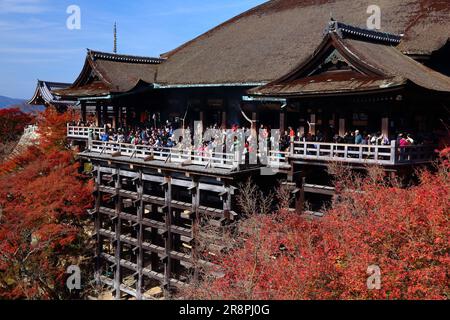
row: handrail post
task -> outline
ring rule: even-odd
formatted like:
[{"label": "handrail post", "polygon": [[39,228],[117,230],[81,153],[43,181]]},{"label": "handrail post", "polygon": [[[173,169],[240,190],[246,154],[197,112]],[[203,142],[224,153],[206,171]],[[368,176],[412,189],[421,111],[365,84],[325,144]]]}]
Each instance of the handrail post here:
[{"label": "handrail post", "polygon": [[92,151],[93,140],[93,136],[92,138],[91,134],[88,133],[88,145],[87,145],[88,147],[88,151]]},{"label": "handrail post", "polygon": [[392,140],[391,143],[391,162],[392,164],[396,164],[399,159],[397,159],[398,151],[397,146],[397,142],[394,140]]}]

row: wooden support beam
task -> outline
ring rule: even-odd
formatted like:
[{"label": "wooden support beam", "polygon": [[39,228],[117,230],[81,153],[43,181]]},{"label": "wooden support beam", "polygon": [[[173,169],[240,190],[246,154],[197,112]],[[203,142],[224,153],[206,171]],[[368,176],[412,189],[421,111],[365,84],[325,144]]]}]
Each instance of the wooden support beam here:
[{"label": "wooden support beam", "polygon": [[[120,195],[121,183],[121,179],[117,178],[115,185],[117,197],[116,195],[115,200],[115,212],[116,218],[114,222],[115,224],[115,242],[116,247],[115,254],[115,262],[117,266],[115,272],[114,278],[114,282],[115,296],[116,300],[120,300],[121,296],[121,292],[120,288],[122,280],[122,276],[120,264],[121,260],[121,252],[122,248],[121,243],[121,225],[122,221],[120,215],[122,211],[122,198]],[[116,168],[117,177],[120,177],[120,168]]]},{"label": "wooden support beam", "polygon": [[381,131],[383,135],[389,139],[389,134],[390,134],[389,130],[390,126],[389,123],[390,121],[388,117],[383,117],[381,123]]},{"label": "wooden support beam", "polygon": [[[97,212],[95,215],[95,223],[94,221],[96,237],[95,257],[96,255],[95,262],[95,280],[98,286],[102,283],[100,278],[102,273],[101,266],[102,242],[101,236],[99,232],[100,231],[102,222],[101,221],[102,216],[99,213],[100,208],[101,204],[101,200],[102,196],[100,192],[96,192],[95,203],[95,211]],[[97,164],[96,168],[97,170],[97,175],[95,181],[96,190],[98,189],[101,181],[101,173]]]},{"label": "wooden support beam", "polygon": [[104,126],[108,124],[109,117],[108,116],[108,107],[107,105],[103,105],[102,108],[102,125]]},{"label": "wooden support beam", "polygon": [[172,269],[172,265],[170,255],[172,248],[172,234],[171,230],[172,226],[172,208],[171,210],[172,202],[172,191],[171,176],[166,176],[163,184],[162,184],[165,190],[165,206],[168,208],[165,211],[165,220],[167,236],[165,238],[165,247],[167,258],[168,256],[167,260],[164,264],[164,281],[163,285],[166,298],[170,298],[170,282]]},{"label": "wooden support beam", "polygon": [[119,111],[119,107],[117,106],[113,106],[113,120],[112,127],[117,130],[120,126]]},{"label": "wooden support beam", "polygon": [[346,119],[344,118],[340,118],[339,121],[339,135],[340,137],[344,137],[346,132]]},{"label": "wooden support beam", "polygon": [[287,115],[286,108],[284,108],[280,110],[280,133],[283,135],[286,129],[286,121]]},{"label": "wooden support beam", "polygon": [[87,109],[86,102],[82,101],[81,104],[81,118],[82,122],[86,123],[87,121]]},{"label": "wooden support beam", "polygon": [[191,237],[194,241],[191,241],[192,247],[191,253],[192,259],[192,264],[194,267],[193,281],[195,285],[198,282],[199,278],[198,260],[199,260],[197,248],[198,235],[199,231],[199,214],[198,210],[200,205],[200,193],[199,184],[197,178],[192,178],[192,185],[190,189],[192,196],[192,213],[191,217],[192,221],[191,233]]},{"label": "wooden support beam", "polygon": [[102,118],[101,105],[97,103],[96,106],[96,126],[98,127],[102,126]]},{"label": "wooden support beam", "polygon": [[144,214],[145,206],[143,199],[144,187],[142,178],[143,174],[141,169],[138,174],[140,178],[136,181],[137,183],[137,190],[139,201],[137,216],[138,231],[137,234],[138,241],[137,245],[138,249],[137,254],[137,273],[138,279],[136,285],[136,295],[137,293],[136,300],[142,300],[143,274],[144,253],[143,251],[143,238],[144,228],[142,223]]},{"label": "wooden support beam", "polygon": [[304,193],[305,178],[303,177],[297,181],[297,188],[298,192],[296,192],[295,197],[295,208],[297,213],[302,215],[305,209],[305,191]]},{"label": "wooden support beam", "polygon": [[316,123],[317,119],[316,114],[311,114],[310,117],[309,129],[309,133],[312,135],[316,135]]},{"label": "wooden support beam", "polygon": [[227,191],[223,193],[221,193],[221,197],[223,202],[223,210],[224,216],[227,220],[231,220],[231,213],[230,215],[231,210],[232,198],[232,193],[233,193],[229,186],[225,186],[225,187]]},{"label": "wooden support beam", "polygon": [[228,128],[227,127],[227,112],[225,111],[223,112],[222,113],[222,117],[221,121],[222,119],[221,127],[224,129]]}]

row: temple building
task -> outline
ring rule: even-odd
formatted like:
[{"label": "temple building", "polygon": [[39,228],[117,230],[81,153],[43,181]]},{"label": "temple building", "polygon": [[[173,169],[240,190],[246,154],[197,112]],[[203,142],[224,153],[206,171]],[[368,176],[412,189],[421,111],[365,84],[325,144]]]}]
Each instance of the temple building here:
[{"label": "temple building", "polygon": [[71,98],[63,96],[55,95],[53,91],[64,89],[70,86],[72,84],[65,83],[53,82],[38,80],[34,95],[27,103],[31,105],[43,106],[47,107],[54,106],[58,111],[63,112],[67,110],[69,106],[75,106],[78,102],[77,98]]},{"label": "temple building", "polygon": [[[123,55],[113,54],[88,50],[84,66],[79,76],[72,85],[62,89],[53,91],[58,95],[70,97],[79,101],[81,105],[81,112],[82,120],[86,122],[86,111],[88,107],[96,107],[96,119],[97,126],[102,126],[108,123],[112,123],[113,127],[118,127],[119,123],[126,125],[132,120],[136,121],[140,120],[136,113],[142,110],[150,110],[154,100],[148,89],[154,82],[158,66],[164,59]],[[134,107],[141,105],[139,109]]]},{"label": "temple building", "polygon": [[379,131],[386,137],[392,140],[401,132],[413,132],[421,139],[429,139],[432,132],[437,133],[438,128],[444,129],[442,122],[446,115],[443,106],[448,105],[450,96],[450,78],[425,66],[419,62],[404,54],[397,47],[401,41],[401,37],[396,35],[366,30],[335,22],[331,22],[322,42],[314,51],[313,55],[287,74],[268,84],[248,91],[249,95],[263,101],[267,98],[284,98],[295,111],[292,115],[285,111],[280,112],[283,118],[288,117],[288,125],[306,131],[315,136],[319,131],[330,140],[335,135],[344,136],[347,131],[353,131],[357,129],[371,133]]},{"label": "temple building", "polygon": [[[407,179],[417,167],[431,165],[439,138],[448,134],[450,94],[450,23],[450,2],[441,0],[378,0],[381,11],[381,30],[367,30],[367,9],[374,1],[358,0],[338,1],[272,0],[237,16],[173,50],[158,57],[143,57],[88,50],[84,66],[74,83],[50,92],[57,97],[78,101],[81,107],[81,118],[85,123],[87,108],[95,109],[95,124],[88,127],[68,126],[68,138],[82,147],[78,158],[93,165],[96,201],[91,211],[95,224],[97,281],[111,286],[119,300],[124,295],[150,300],[149,289],[159,285],[167,295],[199,278],[199,270],[209,266],[206,255],[224,247],[220,242],[221,227],[241,217],[236,201],[242,183],[250,178],[263,188],[281,184],[288,187],[292,195],[292,210],[313,217],[320,217],[321,206],[336,195],[327,172],[327,163],[340,162],[362,172],[370,165],[378,165],[391,174]],[[250,147],[242,145],[230,151],[227,147],[233,144],[233,138],[221,141],[223,148],[209,152],[185,145],[177,148],[99,140],[105,133],[141,127],[158,127],[165,124],[194,133],[197,120],[204,126],[226,129],[244,127],[253,133],[262,128],[268,132],[277,128],[288,146],[279,147],[277,139],[259,138],[259,142],[271,142],[256,145],[258,159],[249,159]],[[218,233],[200,253],[198,242],[204,227],[215,228]],[[412,134],[415,141],[406,146],[399,144],[399,136]],[[310,210],[305,210],[305,200],[311,204]],[[350,135],[357,133],[365,142]],[[376,136],[375,143],[370,143],[370,136]]]}]

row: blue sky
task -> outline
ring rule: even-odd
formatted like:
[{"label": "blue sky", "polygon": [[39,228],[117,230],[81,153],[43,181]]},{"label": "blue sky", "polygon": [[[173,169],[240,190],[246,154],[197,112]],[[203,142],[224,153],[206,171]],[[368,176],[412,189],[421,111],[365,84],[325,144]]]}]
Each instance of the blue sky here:
[{"label": "blue sky", "polygon": [[[118,28],[118,53],[152,56],[157,56],[176,47],[222,22],[252,7],[265,2],[264,0],[112,0],[0,0],[0,95],[18,98],[29,98],[33,93],[37,79],[66,82],[73,82],[82,68],[87,48],[111,52],[113,47],[113,24],[117,20]],[[78,5],[81,10],[81,30],[69,30],[65,25],[70,14],[66,13],[69,5]]]}]

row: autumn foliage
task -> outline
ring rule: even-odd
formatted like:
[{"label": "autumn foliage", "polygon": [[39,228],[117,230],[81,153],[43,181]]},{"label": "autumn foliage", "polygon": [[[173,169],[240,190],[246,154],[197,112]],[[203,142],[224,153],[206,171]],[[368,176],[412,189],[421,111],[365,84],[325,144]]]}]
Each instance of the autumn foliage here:
[{"label": "autumn foliage", "polygon": [[11,108],[7,109],[0,109],[0,143],[5,143],[14,139],[21,134],[22,134],[25,127],[27,125],[31,122],[33,118],[31,115],[24,113],[18,108]]},{"label": "autumn foliage", "polygon": [[53,299],[63,298],[67,293],[65,287],[65,270],[69,265],[77,263],[76,258],[83,247],[82,226],[86,211],[91,203],[91,187],[78,172],[79,164],[75,161],[73,152],[66,145],[66,124],[71,114],[58,114],[55,110],[49,109],[38,118],[39,144],[31,147],[22,154],[0,165],[0,298]]},{"label": "autumn foliage", "polygon": [[[201,299],[446,299],[450,298],[449,281],[450,260],[449,253],[450,174],[448,163],[450,152],[446,150],[440,154],[443,158],[436,172],[424,171],[420,173],[420,184],[403,189],[395,180],[387,179],[382,171],[372,167],[366,177],[352,175],[343,168],[335,169],[337,190],[339,195],[323,219],[312,219],[282,210],[275,214],[255,215],[242,224],[236,240],[239,244],[225,255],[216,257],[215,261],[219,266],[214,275],[206,277],[195,290],[185,293],[192,298]],[[369,289],[368,284],[374,284],[369,266],[378,266],[381,272],[381,289]],[[217,273],[222,273],[223,277],[217,277]]]}]

